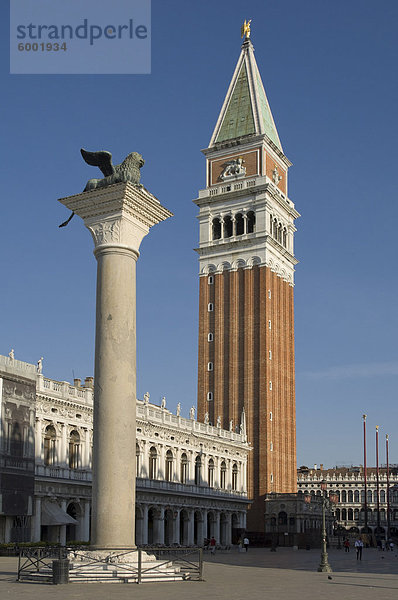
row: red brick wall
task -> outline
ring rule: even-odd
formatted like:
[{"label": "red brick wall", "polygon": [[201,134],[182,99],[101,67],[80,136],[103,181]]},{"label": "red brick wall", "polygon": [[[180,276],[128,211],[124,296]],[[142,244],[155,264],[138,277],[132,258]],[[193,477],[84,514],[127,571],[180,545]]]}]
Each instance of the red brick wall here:
[{"label": "red brick wall", "polygon": [[[249,454],[248,475],[249,497],[254,499],[248,515],[248,531],[263,531],[264,495],[270,492],[296,492],[295,388],[294,383],[294,333],[293,288],[266,267],[256,266],[250,269],[239,269],[235,272],[227,271],[213,276],[214,284],[209,286],[207,277],[200,277],[199,326],[198,413],[198,420],[203,421],[205,412],[209,411],[210,421],[214,424],[220,414],[223,428],[228,428],[230,419],[238,426],[243,405],[246,413],[248,439],[254,449]],[[207,308],[209,301],[214,303],[214,312],[208,312]],[[213,402],[207,402],[207,394],[210,390],[214,396]],[[213,362],[215,369],[211,372],[207,371],[208,362]],[[214,342],[207,342],[208,332],[213,332]],[[273,452],[269,451],[272,440]],[[268,358],[272,350],[272,361]],[[272,411],[272,422],[268,415]],[[272,380],[272,390],[268,389]],[[271,331],[268,323],[271,319]]]},{"label": "red brick wall", "polygon": [[282,178],[278,183],[278,187],[283,193],[287,194],[287,172],[286,167],[282,166],[282,164],[278,161],[277,161],[264,150],[266,169],[265,174],[272,180],[273,176],[273,172],[276,165],[278,170],[279,174]]}]

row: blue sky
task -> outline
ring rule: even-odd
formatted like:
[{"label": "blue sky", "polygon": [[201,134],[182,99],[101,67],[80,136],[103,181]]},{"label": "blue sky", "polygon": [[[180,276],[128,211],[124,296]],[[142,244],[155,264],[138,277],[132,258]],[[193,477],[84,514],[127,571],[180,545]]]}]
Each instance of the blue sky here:
[{"label": "blue sky", "polygon": [[148,391],[155,403],[165,394],[170,410],[180,401],[185,415],[196,401],[198,280],[196,208],[191,201],[205,182],[204,158],[199,150],[207,146],[240,51],[240,26],[244,19],[252,18],[252,36],[256,57],[286,155],[292,162],[288,192],[302,216],[297,222],[296,253],[298,260],[295,293],[298,464],[359,464],[362,460],[362,413],[368,413],[369,463],[374,463],[374,426],[380,425],[380,440],[390,433],[390,462],[398,462],[397,420],[398,412],[397,222],[398,218],[396,183],[398,86],[396,77],[398,4],[395,0],[311,0],[195,2],[152,0],[152,73],[148,75],[9,75],[8,20],[7,2],[1,3],[2,198],[0,249],[1,272],[0,317],[0,354],[7,354],[12,346],[18,359],[34,362],[44,355],[44,374],[61,381],[93,374],[95,287],[96,268],[91,237],[77,217],[61,231],[58,226],[69,214],[56,199],[80,192],[93,173],[80,157],[79,148],[111,150],[117,164],[132,150],[140,151],[147,161],[141,172],[144,185],[176,216],[154,228],[142,243],[138,269],[138,396]]}]

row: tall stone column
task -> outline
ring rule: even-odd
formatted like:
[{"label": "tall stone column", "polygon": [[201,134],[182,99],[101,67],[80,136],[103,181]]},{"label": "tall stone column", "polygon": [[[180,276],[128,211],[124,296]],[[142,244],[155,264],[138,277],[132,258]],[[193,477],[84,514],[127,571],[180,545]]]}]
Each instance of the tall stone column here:
[{"label": "tall stone column", "polygon": [[148,505],[144,504],[142,506],[143,519],[142,532],[142,537],[141,542],[143,545],[148,544]]},{"label": "tall stone column", "polygon": [[59,201],[80,216],[91,233],[95,244],[94,254],[97,260],[97,287],[93,442],[92,536],[92,547],[107,549],[135,547],[135,480],[136,416],[136,262],[139,256],[139,245],[151,227],[172,215],[168,210],[161,206],[158,200],[144,188],[127,182],[91,190]]},{"label": "tall stone column", "polygon": [[194,543],[194,509],[190,509],[186,512],[188,513],[187,534],[187,544],[191,547]]},{"label": "tall stone column", "polygon": [[42,427],[43,423],[41,418],[36,418],[35,433],[35,457],[36,463],[43,464],[43,460],[42,445],[43,447],[42,438]]},{"label": "tall stone column", "polygon": [[180,544],[182,543],[180,539],[180,510],[175,510],[174,513],[173,517],[174,533],[174,543],[176,544]]},{"label": "tall stone column", "polygon": [[83,514],[81,524],[81,540],[84,541],[89,541],[90,539],[90,502],[89,500],[85,500],[83,504]]},{"label": "tall stone column", "polygon": [[41,497],[35,497],[35,509],[33,523],[32,541],[35,542],[41,541]]},{"label": "tall stone column", "polygon": [[[66,525],[60,525],[59,528],[59,541],[62,547],[66,545]],[[65,513],[67,508],[67,504],[66,500],[62,500],[61,503],[61,508]]]}]

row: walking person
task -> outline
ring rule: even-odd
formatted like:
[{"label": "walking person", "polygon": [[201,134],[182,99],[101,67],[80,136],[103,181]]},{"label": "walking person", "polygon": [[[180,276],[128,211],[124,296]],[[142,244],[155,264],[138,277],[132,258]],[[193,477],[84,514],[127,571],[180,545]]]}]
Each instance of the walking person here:
[{"label": "walking person", "polygon": [[248,538],[246,537],[244,537],[243,541],[243,545],[246,551],[247,553],[248,551],[249,543],[250,543]]},{"label": "walking person", "polygon": [[361,539],[359,537],[355,542],[356,555],[357,559],[358,560],[362,560],[362,555],[363,543]]},{"label": "walking person", "polygon": [[350,548],[350,542],[348,538],[346,538],[344,542],[344,548],[346,553],[348,552],[349,554]]},{"label": "walking person", "polygon": [[216,545],[216,541],[213,535],[210,540],[210,544],[211,554],[214,555],[215,555]]}]

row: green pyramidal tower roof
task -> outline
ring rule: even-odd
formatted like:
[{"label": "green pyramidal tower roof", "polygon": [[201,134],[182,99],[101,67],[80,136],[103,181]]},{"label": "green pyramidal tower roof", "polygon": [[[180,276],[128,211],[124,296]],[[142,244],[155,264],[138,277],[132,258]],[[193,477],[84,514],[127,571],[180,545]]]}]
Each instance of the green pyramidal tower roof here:
[{"label": "green pyramidal tower roof", "polygon": [[264,134],[283,152],[281,144],[266,95],[254,55],[254,49],[250,39],[246,39],[242,46],[242,50],[209,145],[210,147],[217,143],[237,138],[241,136],[252,134]]}]

